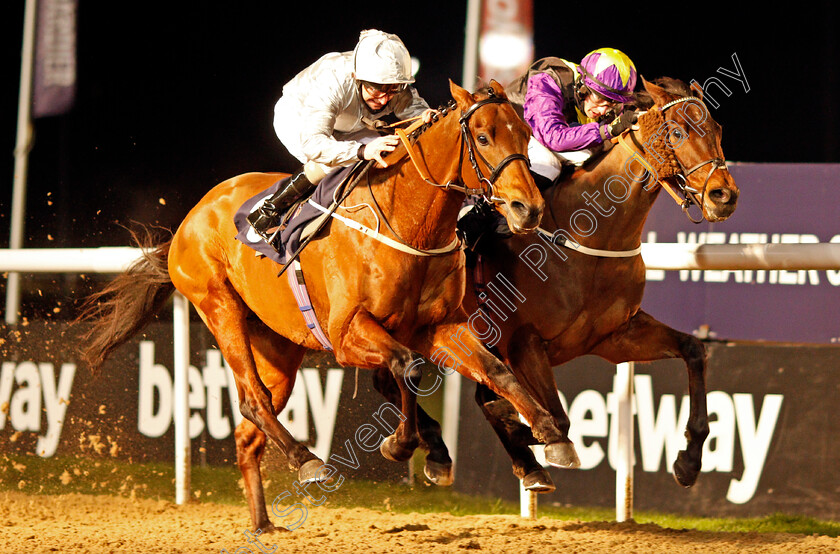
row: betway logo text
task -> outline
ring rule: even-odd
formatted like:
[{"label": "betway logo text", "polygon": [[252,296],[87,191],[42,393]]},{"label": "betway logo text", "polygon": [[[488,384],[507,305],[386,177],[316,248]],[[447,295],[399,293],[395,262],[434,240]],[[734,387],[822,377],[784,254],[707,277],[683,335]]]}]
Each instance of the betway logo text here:
[{"label": "betway logo text", "polygon": [[7,361],[0,366],[0,431],[5,428],[8,420],[13,430],[23,432],[42,432],[42,412],[46,414],[45,434],[38,436],[36,447],[37,455],[48,458],[55,454],[62,431],[76,369],[76,365],[71,363],[62,364],[56,380],[56,367],[51,363],[28,361],[15,362]]},{"label": "betway logo text", "polygon": [[[314,425],[316,440],[311,450],[322,459],[329,458],[344,371],[340,369],[328,369],[326,383],[322,385],[318,369],[306,368],[299,370],[294,387],[285,409],[279,414],[278,419],[299,442],[310,442],[310,415]],[[242,418],[233,374],[218,350],[207,350],[205,365],[200,369],[190,365],[188,373],[189,391],[188,405],[191,411],[189,426],[190,438],[196,438],[206,429],[209,435],[217,440],[227,438]],[[172,424],[173,410],[173,374],[164,366],[155,362],[155,343],[143,340],[140,344],[139,370],[138,431],[149,437],[159,437],[166,433]],[[222,407],[225,394],[229,400],[232,414],[228,417]]]},{"label": "betway logo text", "polygon": [[[753,394],[712,391],[707,394],[710,434],[704,445],[702,471],[728,473],[733,471],[736,446],[740,448],[744,469],[740,479],[732,478],[726,497],[731,503],[742,504],[748,502],[755,494],[775,431],[783,400],[783,394],[768,394],[758,399],[760,411],[756,417],[756,400]],[[634,381],[638,450],[641,455],[641,469],[647,472],[659,472],[664,462],[667,472],[672,472],[671,466],[679,451],[685,448],[686,440],[684,435],[689,413],[689,397],[666,394],[660,395],[656,410],[651,375],[636,375]],[[558,392],[571,421],[569,437],[574,443],[581,461],[581,469],[593,469],[606,460],[612,469],[616,468],[618,434],[616,424],[616,403],[614,393],[608,393],[605,398],[599,391],[586,390],[578,394],[569,405],[562,393]],[[535,449],[538,460],[546,466],[541,446]]]}]

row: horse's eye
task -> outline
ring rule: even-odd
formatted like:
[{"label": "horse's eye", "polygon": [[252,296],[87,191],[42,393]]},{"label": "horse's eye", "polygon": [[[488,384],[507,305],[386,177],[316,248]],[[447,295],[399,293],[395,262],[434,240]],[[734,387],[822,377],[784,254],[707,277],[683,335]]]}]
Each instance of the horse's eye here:
[{"label": "horse's eye", "polygon": [[477,140],[478,143],[483,146],[487,146],[489,143],[489,141],[485,134],[484,136],[482,133],[482,135],[478,135]]},{"label": "horse's eye", "polygon": [[678,130],[675,130],[673,133],[674,138],[675,138],[678,140],[682,140],[685,136],[682,131]]}]

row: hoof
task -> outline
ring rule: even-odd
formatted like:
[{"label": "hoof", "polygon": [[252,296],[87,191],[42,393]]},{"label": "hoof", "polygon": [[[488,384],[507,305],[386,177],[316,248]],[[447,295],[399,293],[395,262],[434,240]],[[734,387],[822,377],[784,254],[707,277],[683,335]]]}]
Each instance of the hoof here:
[{"label": "hoof", "polygon": [[255,534],[276,533],[289,532],[288,528],[282,527],[276,527],[273,523],[269,522],[261,525],[253,529],[252,532]]},{"label": "hoof", "polygon": [[425,463],[424,473],[428,480],[434,484],[440,486],[449,486],[453,484],[454,478],[451,463],[438,463],[427,459]]},{"label": "hoof", "polygon": [[577,469],[580,465],[580,461],[572,442],[557,442],[545,446],[545,456],[547,463],[553,466],[568,469]]},{"label": "hoof", "polygon": [[556,488],[549,474],[546,470],[541,468],[541,469],[533,471],[526,475],[522,480],[523,488],[528,491],[539,493],[548,493],[553,492]]},{"label": "hoof", "polygon": [[380,446],[380,451],[385,458],[391,461],[398,462],[404,462],[411,458],[413,454],[413,450],[406,449],[400,446],[395,436],[391,435],[384,439]]},{"label": "hoof", "polygon": [[325,478],[325,474],[321,472],[321,468],[326,465],[324,462],[316,458],[304,463],[300,468],[298,472],[298,479],[301,484],[323,482],[327,482],[333,480]]},{"label": "hoof", "polygon": [[678,484],[686,488],[692,487],[695,484],[701,468],[701,463],[696,463],[689,460],[686,451],[680,451],[676,460],[673,465],[673,474],[675,479]]}]

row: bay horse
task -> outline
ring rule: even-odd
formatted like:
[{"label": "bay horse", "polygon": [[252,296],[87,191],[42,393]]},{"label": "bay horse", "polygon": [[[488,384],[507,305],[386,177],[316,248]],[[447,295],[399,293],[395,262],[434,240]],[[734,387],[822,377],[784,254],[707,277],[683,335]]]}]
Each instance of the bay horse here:
[{"label": "bay horse", "polygon": [[[543,192],[547,206],[540,237],[516,235],[506,240],[493,236],[491,245],[483,248],[477,271],[469,271],[464,306],[468,314],[482,309],[499,330],[493,351],[509,365],[522,386],[555,417],[556,426],[568,430],[570,423],[558,396],[552,368],[589,353],[614,363],[682,357],[688,370],[690,410],[686,431],[687,445],[672,465],[677,483],[688,488],[695,483],[701,468],[702,446],[709,432],[705,385],[705,349],[699,338],[670,328],[640,309],[645,285],[645,265],[640,253],[643,228],[651,206],[663,189],[676,198],[692,221],[699,222],[687,212],[692,205],[709,222],[725,221],[735,211],[739,190],[726,168],[721,147],[721,127],[709,114],[700,96],[680,81],[664,78],[651,83],[643,80],[649,109],[639,120],[640,128],[628,131],[616,145]],[[478,382],[474,398],[513,461],[513,471],[527,491],[550,492],[555,488],[550,476],[536,460],[530,446],[541,442],[527,425],[522,424],[515,406]],[[502,274],[528,301],[511,312],[499,306],[487,307],[486,278]],[[574,461],[564,467],[579,467],[576,454],[570,453]]]},{"label": "bay horse", "polygon": [[[545,205],[530,173],[526,154],[530,129],[521,121],[500,85],[493,81],[487,90],[473,94],[450,82],[453,100],[430,125],[416,130],[410,148],[402,144],[389,158],[388,168],[368,168],[366,184],[351,191],[344,206],[370,205],[377,210],[348,212],[348,217],[372,230],[385,222],[390,243],[377,242],[353,228],[332,221],[299,256],[315,313],[330,341],[338,364],[386,371],[397,384],[403,418],[394,433],[380,444],[382,455],[394,461],[407,461],[419,444],[431,452],[425,470],[432,482],[451,483],[451,458],[418,434],[415,388],[421,376],[412,352],[434,361],[450,359],[464,347],[472,353],[453,368],[505,398],[531,423],[534,435],[547,444],[549,462],[561,466],[569,464],[570,444],[564,430],[557,428],[554,418],[521,387],[510,369],[464,329],[469,322],[461,304],[465,289],[465,258],[461,248],[441,248],[456,243],[456,221],[465,193],[482,193],[498,205],[515,233],[534,232]],[[95,367],[146,324],[177,288],[193,305],[215,339],[235,378],[243,420],[235,431],[237,454],[254,529],[274,530],[266,510],[260,467],[267,436],[280,447],[301,483],[327,481],[332,468],[293,438],[276,417],[289,400],[298,368],[307,350],[324,350],[305,323],[290,287],[277,278],[279,265],[235,240],[234,213],[243,203],[275,183],[282,174],[247,173],[216,185],[192,208],[170,240],[147,250],[146,257],[90,298],[80,319],[94,323],[84,340],[82,358]]]}]

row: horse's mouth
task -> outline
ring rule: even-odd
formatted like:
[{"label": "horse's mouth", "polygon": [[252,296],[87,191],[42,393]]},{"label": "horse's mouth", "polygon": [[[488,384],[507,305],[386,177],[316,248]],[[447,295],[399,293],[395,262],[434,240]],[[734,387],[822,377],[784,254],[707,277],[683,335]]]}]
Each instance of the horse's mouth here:
[{"label": "horse's mouth", "polygon": [[535,206],[524,202],[516,201],[504,203],[504,212],[510,228],[513,233],[518,234],[532,233],[536,230],[540,223],[542,215],[543,206]]},{"label": "horse's mouth", "polygon": [[721,222],[727,220],[732,214],[735,210],[727,210],[727,212],[719,214],[717,213],[707,213],[705,217],[706,221],[712,223]]},{"label": "horse's mouth", "polygon": [[535,232],[539,226],[538,224],[533,226],[522,226],[518,224],[509,225],[511,231],[515,234],[526,234]]}]

